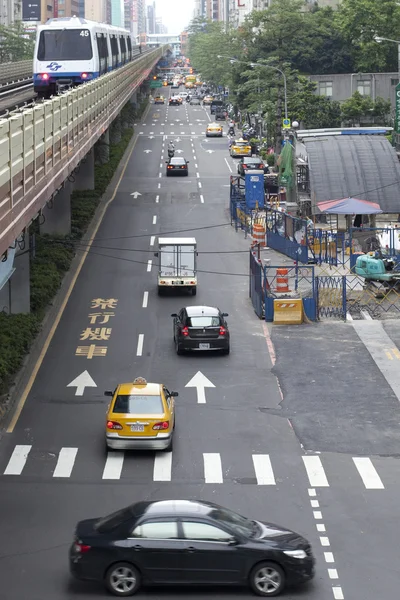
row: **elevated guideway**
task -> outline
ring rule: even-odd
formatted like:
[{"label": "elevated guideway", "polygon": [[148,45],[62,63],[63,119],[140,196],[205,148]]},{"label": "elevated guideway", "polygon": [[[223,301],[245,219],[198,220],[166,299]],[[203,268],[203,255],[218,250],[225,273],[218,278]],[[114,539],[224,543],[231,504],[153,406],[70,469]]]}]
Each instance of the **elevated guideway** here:
[{"label": "elevated guideway", "polygon": [[33,58],[29,60],[11,62],[0,64],[0,87],[7,84],[20,81],[27,79],[32,79],[32,70]]},{"label": "elevated guideway", "polygon": [[44,216],[43,232],[65,234],[70,231],[70,187],[68,178],[86,156],[85,164],[80,170],[77,183],[74,189],[91,189],[94,184],[94,146],[102,136],[102,144],[108,146],[108,130],[123,108],[130,101],[135,101],[137,91],[169,47],[161,46],[142,55],[135,60],[119,69],[56,97],[0,121],[0,303],[11,312],[29,312],[29,269],[24,281],[28,287],[28,299],[23,303],[17,302],[13,309],[7,297],[21,298],[21,293],[15,289],[13,294],[4,288],[6,284],[12,285],[15,269],[14,260],[19,248],[23,247],[27,261],[30,253],[26,253],[29,224],[40,214]]}]

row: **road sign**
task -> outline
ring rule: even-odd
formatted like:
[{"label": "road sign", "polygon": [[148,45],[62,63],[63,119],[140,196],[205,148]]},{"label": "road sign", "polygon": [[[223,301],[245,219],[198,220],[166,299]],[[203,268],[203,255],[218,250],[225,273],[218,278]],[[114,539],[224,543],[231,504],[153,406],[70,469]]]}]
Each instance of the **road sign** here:
[{"label": "road sign", "polygon": [[396,133],[400,133],[400,82],[396,87],[396,108],[395,106],[396,111],[395,120],[395,131]]},{"label": "road sign", "polygon": [[154,80],[150,82],[150,88],[155,89],[153,88],[158,88],[162,87],[162,82],[160,81]]},{"label": "road sign", "polygon": [[291,123],[290,119],[285,119],[287,118],[283,119],[283,128],[285,129],[289,129],[291,127]]}]

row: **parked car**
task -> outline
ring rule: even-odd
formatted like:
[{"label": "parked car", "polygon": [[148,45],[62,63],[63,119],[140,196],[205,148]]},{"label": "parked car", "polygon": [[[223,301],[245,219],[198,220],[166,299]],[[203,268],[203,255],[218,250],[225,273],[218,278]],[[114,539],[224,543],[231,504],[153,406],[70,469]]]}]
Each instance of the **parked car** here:
[{"label": "parked car", "polygon": [[289,529],[275,525],[263,520],[252,520],[212,502],[180,499],[164,500],[149,500],[145,499],[102,518],[88,518],[77,523],[73,541],[69,553],[70,572],[75,578],[103,583],[112,595],[122,597],[135,595],[143,585],[214,585],[249,586],[255,595],[266,597],[276,596],[284,590],[286,586],[302,583],[313,578],[315,561],[310,544],[306,539]]}]

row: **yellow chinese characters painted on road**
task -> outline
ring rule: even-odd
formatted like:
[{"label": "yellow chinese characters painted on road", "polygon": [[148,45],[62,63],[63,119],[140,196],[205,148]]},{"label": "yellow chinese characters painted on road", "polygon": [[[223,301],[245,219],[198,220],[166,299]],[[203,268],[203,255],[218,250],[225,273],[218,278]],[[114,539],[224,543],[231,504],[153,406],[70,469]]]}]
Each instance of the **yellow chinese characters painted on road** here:
[{"label": "yellow chinese characters painted on road", "polygon": [[[105,299],[101,298],[96,298],[91,301],[91,309],[97,312],[92,312],[88,315],[90,327],[83,329],[80,335],[80,341],[87,341],[92,342],[103,341],[109,341],[112,331],[112,327],[100,327],[99,325],[108,324],[115,315],[114,310],[109,310],[117,307],[118,300],[114,298]],[[85,357],[92,360],[95,357],[103,357],[107,355],[108,346],[100,346],[93,343],[89,345],[78,346],[75,351],[75,355]]]}]

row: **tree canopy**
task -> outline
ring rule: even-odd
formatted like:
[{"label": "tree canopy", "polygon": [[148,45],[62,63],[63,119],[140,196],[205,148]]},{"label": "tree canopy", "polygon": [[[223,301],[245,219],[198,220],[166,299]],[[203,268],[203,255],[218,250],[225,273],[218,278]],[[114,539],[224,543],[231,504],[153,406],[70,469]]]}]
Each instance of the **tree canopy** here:
[{"label": "tree canopy", "polygon": [[0,25],[0,62],[18,61],[28,59],[33,59],[35,39],[35,35],[26,33],[21,22],[16,22],[8,26]]}]

